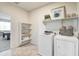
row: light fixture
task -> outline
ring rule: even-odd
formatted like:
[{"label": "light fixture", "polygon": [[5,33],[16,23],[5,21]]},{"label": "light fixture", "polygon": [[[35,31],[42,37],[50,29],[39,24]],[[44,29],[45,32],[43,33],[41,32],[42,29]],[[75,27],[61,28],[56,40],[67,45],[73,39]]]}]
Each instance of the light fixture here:
[{"label": "light fixture", "polygon": [[19,4],[21,2],[14,2],[15,4]]}]

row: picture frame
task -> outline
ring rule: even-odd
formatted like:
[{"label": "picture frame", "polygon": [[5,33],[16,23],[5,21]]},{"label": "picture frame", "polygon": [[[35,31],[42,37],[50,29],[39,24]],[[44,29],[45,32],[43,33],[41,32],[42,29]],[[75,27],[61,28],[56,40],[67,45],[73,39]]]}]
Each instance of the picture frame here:
[{"label": "picture frame", "polygon": [[51,10],[51,18],[52,20],[65,19],[66,17],[66,11],[65,6],[62,6]]}]

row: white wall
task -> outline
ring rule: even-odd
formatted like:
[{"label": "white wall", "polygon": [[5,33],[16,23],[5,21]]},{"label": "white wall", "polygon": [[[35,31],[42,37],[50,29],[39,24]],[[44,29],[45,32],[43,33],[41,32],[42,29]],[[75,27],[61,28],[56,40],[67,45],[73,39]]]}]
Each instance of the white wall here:
[{"label": "white wall", "polygon": [[28,22],[28,13],[22,9],[21,9],[18,7],[11,5],[7,3],[0,3],[0,11],[5,13],[11,16],[11,23],[12,21],[11,30],[12,30],[11,37],[11,48],[16,47],[18,46],[19,40],[19,34],[18,29],[19,31],[18,24],[21,22]]},{"label": "white wall", "polygon": [[37,45],[39,38],[39,37],[43,32],[45,29],[45,27],[42,22],[44,20],[43,17],[43,16],[47,14],[51,14],[51,9],[52,9],[62,6],[66,6],[66,10],[67,14],[71,14],[76,12],[76,3],[53,3],[51,4],[50,4],[46,6],[40,8],[30,12],[30,21],[32,24],[32,38],[31,36],[32,40],[32,44],[33,43]]},{"label": "white wall", "polygon": [[0,12],[0,21],[2,19],[6,20],[10,20],[10,16],[2,12]]},{"label": "white wall", "polygon": [[[77,4],[77,8],[78,18],[79,16],[79,1]],[[78,27],[78,33],[79,31],[79,25]],[[79,24],[79,19],[78,21],[78,26]]]}]

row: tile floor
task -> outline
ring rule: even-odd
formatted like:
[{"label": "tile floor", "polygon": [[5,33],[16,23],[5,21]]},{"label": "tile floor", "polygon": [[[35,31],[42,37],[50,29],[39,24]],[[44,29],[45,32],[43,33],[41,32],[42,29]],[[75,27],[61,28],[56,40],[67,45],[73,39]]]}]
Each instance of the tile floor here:
[{"label": "tile floor", "polygon": [[11,51],[12,50],[7,50],[2,52],[1,51],[0,56],[12,56]]},{"label": "tile floor", "polygon": [[0,52],[7,50],[10,48],[10,40],[2,39],[0,39]]},{"label": "tile floor", "polygon": [[38,50],[36,46],[32,44],[27,44],[29,45],[24,45],[24,46],[13,49],[8,50],[1,53],[0,52],[0,56],[41,56],[38,54]]}]

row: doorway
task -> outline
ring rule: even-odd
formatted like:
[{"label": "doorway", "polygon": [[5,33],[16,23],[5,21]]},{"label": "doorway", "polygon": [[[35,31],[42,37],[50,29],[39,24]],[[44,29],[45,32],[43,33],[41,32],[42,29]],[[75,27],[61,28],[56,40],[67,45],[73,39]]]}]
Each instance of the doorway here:
[{"label": "doorway", "polygon": [[0,13],[0,52],[2,52],[6,50],[10,49],[10,42],[11,30],[11,17],[5,13],[1,12]]}]

